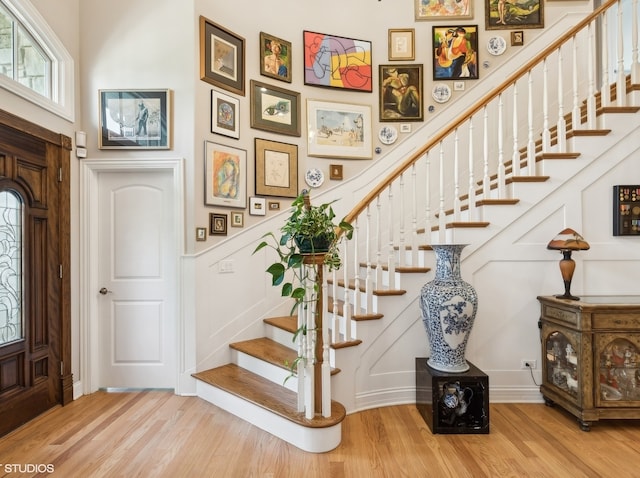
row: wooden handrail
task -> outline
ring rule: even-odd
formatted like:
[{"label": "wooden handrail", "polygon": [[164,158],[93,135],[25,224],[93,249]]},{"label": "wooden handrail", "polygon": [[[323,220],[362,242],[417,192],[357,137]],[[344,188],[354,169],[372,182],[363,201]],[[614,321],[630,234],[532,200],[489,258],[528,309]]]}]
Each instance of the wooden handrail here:
[{"label": "wooden handrail", "polygon": [[[401,163],[382,181],[363,198],[345,217],[345,221],[352,223],[366,208],[372,202],[397,178],[408,169],[422,156],[445,138],[491,101],[498,96],[553,52],[587,26],[603,12],[620,0],[609,0],[599,7],[591,14],[568,31],[517,70],[500,85],[480,99],[465,111],[455,120],[442,129],[423,146]],[[339,235],[343,231],[338,231]]]}]

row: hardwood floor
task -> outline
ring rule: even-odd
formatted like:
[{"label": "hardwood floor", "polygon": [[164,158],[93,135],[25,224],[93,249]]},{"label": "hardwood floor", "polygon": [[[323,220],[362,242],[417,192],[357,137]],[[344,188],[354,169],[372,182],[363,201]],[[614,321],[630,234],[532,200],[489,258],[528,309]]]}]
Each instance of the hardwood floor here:
[{"label": "hardwood floor", "polygon": [[82,397],[65,407],[53,409],[12,433],[0,438],[0,476],[107,477],[216,477],[233,478],[256,477],[325,477],[346,478],[411,477],[640,477],[640,421],[603,421],[595,423],[590,432],[581,432],[575,419],[561,410],[540,404],[491,404],[490,435],[433,435],[413,404],[374,409],[349,415],[343,423],[343,442],[335,450],[322,454],[305,453],[197,397],[183,397],[160,391],[125,393],[98,393]]}]

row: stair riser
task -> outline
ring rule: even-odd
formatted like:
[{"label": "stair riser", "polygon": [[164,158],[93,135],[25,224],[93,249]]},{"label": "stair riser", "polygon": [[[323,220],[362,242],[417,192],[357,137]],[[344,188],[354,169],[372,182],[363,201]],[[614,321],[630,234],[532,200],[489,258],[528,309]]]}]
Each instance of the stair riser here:
[{"label": "stair riser", "polygon": [[320,428],[303,427],[265,409],[234,395],[198,380],[196,391],[197,395],[203,399],[224,410],[299,448],[305,451],[315,453],[323,453],[334,449],[341,443],[341,423],[330,427]]},{"label": "stair riser", "polygon": [[293,341],[293,333],[289,332],[278,327],[267,325],[265,328],[266,331],[265,336],[286,347],[296,350],[296,345]]},{"label": "stair riser", "polygon": [[288,370],[265,361],[236,350],[232,350],[232,362],[241,367],[246,369],[290,390],[297,392],[297,377],[286,378],[292,374]]}]

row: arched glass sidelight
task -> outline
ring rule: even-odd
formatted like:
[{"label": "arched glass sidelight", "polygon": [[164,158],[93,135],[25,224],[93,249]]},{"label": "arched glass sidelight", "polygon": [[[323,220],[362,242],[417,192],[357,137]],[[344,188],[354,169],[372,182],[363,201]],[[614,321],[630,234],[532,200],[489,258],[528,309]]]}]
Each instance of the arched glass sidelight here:
[{"label": "arched glass sidelight", "polygon": [[23,205],[19,196],[13,191],[0,191],[0,346],[19,340],[24,339],[24,323],[22,306],[23,280],[22,260],[23,256]]}]

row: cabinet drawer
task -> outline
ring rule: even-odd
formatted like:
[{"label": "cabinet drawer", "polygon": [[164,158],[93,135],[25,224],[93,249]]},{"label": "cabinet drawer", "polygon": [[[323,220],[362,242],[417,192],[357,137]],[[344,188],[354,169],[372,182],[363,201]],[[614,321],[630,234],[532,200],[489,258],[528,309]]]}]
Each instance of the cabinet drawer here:
[{"label": "cabinet drawer", "polygon": [[548,305],[544,305],[542,311],[543,317],[558,322],[574,327],[578,327],[580,324],[580,316],[578,312],[564,309]]},{"label": "cabinet drawer", "polygon": [[598,313],[596,312],[592,314],[592,328],[596,330],[611,329],[633,329],[637,330],[640,326],[640,314],[636,313],[614,313],[616,312]]}]

